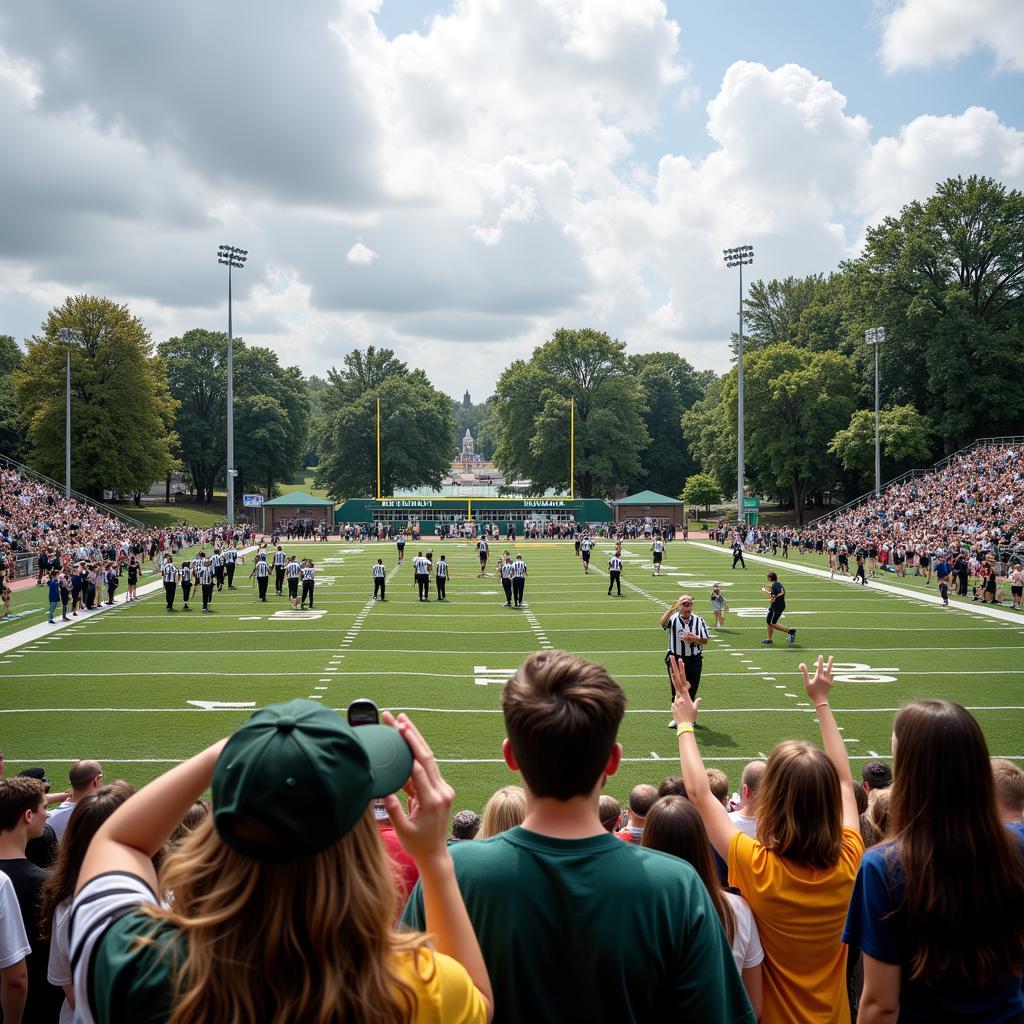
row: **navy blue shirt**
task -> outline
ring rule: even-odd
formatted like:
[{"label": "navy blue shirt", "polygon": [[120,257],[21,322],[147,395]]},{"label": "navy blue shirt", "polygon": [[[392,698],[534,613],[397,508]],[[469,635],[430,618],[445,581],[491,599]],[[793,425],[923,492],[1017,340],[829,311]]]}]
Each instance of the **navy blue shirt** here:
[{"label": "navy blue shirt", "polygon": [[[985,989],[951,985],[934,988],[908,978],[907,967],[913,955],[913,948],[900,907],[904,894],[902,868],[896,856],[895,844],[890,842],[868,850],[865,854],[858,873],[842,938],[844,943],[861,949],[864,954],[884,963],[903,966],[900,993],[900,1024],[932,1024],[936,1021],[983,1021],[992,1024],[1014,1021],[1024,1010],[1020,978],[1014,975]],[[955,921],[948,924],[955,929]]]}]

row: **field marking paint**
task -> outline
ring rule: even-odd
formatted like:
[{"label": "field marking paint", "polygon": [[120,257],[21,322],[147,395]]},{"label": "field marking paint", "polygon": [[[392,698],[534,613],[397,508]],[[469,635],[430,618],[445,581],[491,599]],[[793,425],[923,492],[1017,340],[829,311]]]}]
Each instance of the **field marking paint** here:
[{"label": "field marking paint", "polygon": [[474,683],[479,686],[496,685],[504,685],[509,679],[515,673],[516,669],[490,669],[485,666],[474,666]]},{"label": "field marking paint", "polygon": [[214,710],[233,709],[231,710],[251,708],[255,707],[255,701],[231,702],[227,702],[196,700],[190,700],[186,703],[207,711]]},{"label": "field marking paint", "polygon": [[[830,575],[829,571],[788,561],[747,554],[752,561],[834,582],[840,582]],[[889,594],[938,607],[943,607],[941,599],[938,595],[918,593],[884,583],[872,582],[866,590]],[[947,607],[952,610],[993,618],[1005,622],[1020,622],[1020,616],[1009,611],[971,604],[952,603]],[[702,542],[693,542],[694,547],[731,554],[731,550]]]}]

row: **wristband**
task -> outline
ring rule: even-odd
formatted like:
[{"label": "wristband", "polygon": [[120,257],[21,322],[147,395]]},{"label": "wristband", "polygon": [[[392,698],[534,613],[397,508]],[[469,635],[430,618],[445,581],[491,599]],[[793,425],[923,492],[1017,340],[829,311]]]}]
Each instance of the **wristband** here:
[{"label": "wristband", "polygon": [[677,736],[686,733],[694,733],[694,727],[692,723],[683,723],[677,725],[676,729],[677,733]]},{"label": "wristband", "polygon": [[827,707],[829,706],[828,702],[823,702],[816,705],[815,704],[815,709],[817,709],[821,707]]}]

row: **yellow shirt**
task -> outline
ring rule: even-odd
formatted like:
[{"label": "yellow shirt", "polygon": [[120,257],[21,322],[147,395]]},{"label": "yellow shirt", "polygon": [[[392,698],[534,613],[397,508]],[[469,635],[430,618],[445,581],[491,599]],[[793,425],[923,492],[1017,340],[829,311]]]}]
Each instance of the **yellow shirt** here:
[{"label": "yellow shirt", "polygon": [[411,986],[417,997],[417,1012],[414,1018],[415,1024],[484,1024],[486,1020],[486,1005],[482,996],[473,983],[464,967],[457,961],[447,955],[421,947],[416,953],[415,965],[412,952],[402,957],[397,964],[399,977]]},{"label": "yellow shirt", "polygon": [[765,849],[758,841],[739,831],[732,838],[728,853],[729,884],[739,889],[754,913],[765,955],[763,967],[764,1001],[762,1024],[849,1024],[850,1017],[846,983],[847,948],[840,940],[857,871],[865,849],[859,833],[844,826],[839,859],[834,868],[824,869],[800,866]]}]

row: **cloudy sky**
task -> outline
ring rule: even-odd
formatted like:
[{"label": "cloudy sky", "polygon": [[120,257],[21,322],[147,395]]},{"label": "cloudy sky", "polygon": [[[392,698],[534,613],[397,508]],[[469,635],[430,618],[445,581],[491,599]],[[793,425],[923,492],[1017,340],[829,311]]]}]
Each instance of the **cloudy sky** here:
[{"label": "cloudy sky", "polygon": [[952,174],[984,173],[1024,188],[1024,3],[1014,0],[736,0],[725,4],[659,0],[179,0],[175,3],[33,1],[0,10],[0,331],[25,339],[69,292],[88,291],[130,304],[158,341],[193,326],[226,326],[226,281],[214,255],[220,242],[247,248],[250,262],[235,283],[235,331],[309,373],[322,373],[356,346],[387,345],[451,394],[486,398],[502,368],[563,326],[594,326],[625,340],[633,351],[674,349],[700,368],[725,369],[739,282],[722,264],[723,247],[752,243],[760,278],[827,271],[858,250],[864,228]]}]

